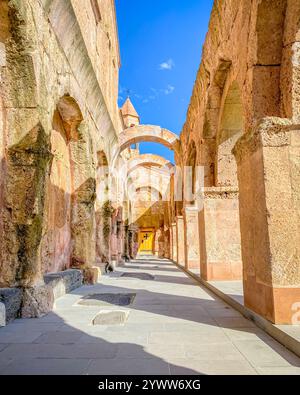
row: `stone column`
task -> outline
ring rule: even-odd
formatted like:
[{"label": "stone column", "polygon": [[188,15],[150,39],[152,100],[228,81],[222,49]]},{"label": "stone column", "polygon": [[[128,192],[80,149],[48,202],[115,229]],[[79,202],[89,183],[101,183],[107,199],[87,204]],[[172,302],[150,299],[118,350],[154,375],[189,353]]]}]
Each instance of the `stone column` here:
[{"label": "stone column", "polygon": [[129,236],[128,225],[124,224],[123,225],[123,234],[124,242],[123,240],[124,245],[123,250],[124,248],[123,258],[126,259],[130,258],[129,253]]},{"label": "stone column", "polygon": [[200,260],[199,237],[199,222],[198,215],[199,211],[198,207],[194,206],[186,206],[184,210],[184,225],[185,247],[185,269],[199,269],[200,273]]},{"label": "stone column", "polygon": [[216,280],[242,280],[242,274],[241,246],[240,235],[239,209],[238,192],[238,187],[210,187],[203,190],[203,207],[199,214],[200,246],[201,276],[205,281]]},{"label": "stone column", "polygon": [[300,300],[300,257],[299,252],[300,236],[300,127],[286,119],[273,118],[265,118],[253,132],[243,136],[236,145],[234,151],[237,160],[240,196],[241,239],[242,243],[242,256],[244,268],[244,293],[245,305],[274,323],[281,324],[290,324],[294,322],[297,304]]},{"label": "stone column", "polygon": [[138,251],[138,228],[137,226],[132,224],[132,225],[129,226],[129,252],[130,258],[135,259]]},{"label": "stone column", "polygon": [[[71,263],[72,268],[80,269],[83,273],[85,283],[96,284],[100,276],[100,269],[95,266],[96,260],[96,222],[95,211],[96,189],[96,174],[93,159],[93,150],[91,145],[89,127],[84,121],[76,130],[77,136],[69,142],[72,167],[72,180],[73,184],[71,221],[72,250]],[[72,99],[65,100],[72,103]],[[72,127],[72,123],[70,123],[70,128]]]},{"label": "stone column", "polygon": [[177,226],[176,222],[174,223],[172,223],[171,226],[172,244],[172,260],[176,262],[177,262]]},{"label": "stone column", "polygon": [[176,232],[177,252],[177,263],[182,266],[185,266],[185,251],[184,232],[184,221],[183,216],[177,216],[176,219],[176,224],[177,224],[176,228]]},{"label": "stone column", "polygon": [[171,235],[171,230],[172,229],[168,228],[164,231],[164,257],[168,259],[170,259],[171,255],[171,241],[170,243]]}]

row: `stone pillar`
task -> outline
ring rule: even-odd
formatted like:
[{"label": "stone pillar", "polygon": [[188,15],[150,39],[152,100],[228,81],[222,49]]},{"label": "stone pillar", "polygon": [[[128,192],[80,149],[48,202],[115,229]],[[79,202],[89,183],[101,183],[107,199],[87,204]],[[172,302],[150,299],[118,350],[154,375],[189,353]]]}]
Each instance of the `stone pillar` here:
[{"label": "stone pillar", "polygon": [[174,223],[172,223],[171,226],[172,244],[172,255],[171,257],[173,261],[177,262],[177,226],[176,222]]},{"label": "stone pillar", "polygon": [[130,225],[129,230],[129,252],[130,258],[135,259],[138,252],[138,227],[135,225]]},{"label": "stone pillar", "polygon": [[204,188],[203,199],[203,207],[199,214],[200,246],[201,276],[205,281],[216,280],[242,280],[242,274],[241,246],[240,235],[239,209],[238,192],[238,187],[210,187]]},{"label": "stone pillar", "polygon": [[287,119],[271,118],[265,118],[253,132],[243,136],[236,145],[234,151],[237,160],[240,196],[240,205],[242,256],[244,268],[244,293],[245,305],[274,323],[281,324],[292,324],[295,317],[296,304],[300,302],[300,258],[299,254],[300,238],[300,128]]},{"label": "stone pillar", "polygon": [[177,263],[182,266],[185,266],[185,251],[184,232],[184,221],[183,216],[177,216],[176,219],[176,225],[177,223],[176,230],[177,252]]},{"label": "stone pillar", "polygon": [[112,226],[110,238],[110,245],[111,257],[111,261],[116,265],[118,261],[118,247],[117,228],[117,221],[115,217],[112,220]]},{"label": "stone pillar", "polygon": [[171,244],[170,240],[171,236],[171,232],[170,228],[167,228],[164,232],[164,257],[168,259],[170,259],[171,255],[170,256],[171,250]]},{"label": "stone pillar", "polygon": [[[69,142],[71,156],[73,185],[71,223],[72,250],[71,263],[72,268],[80,269],[83,273],[85,283],[95,284],[100,277],[100,269],[95,266],[96,260],[96,222],[95,211],[96,189],[96,174],[93,159],[93,152],[90,139],[90,134],[88,125],[83,121],[76,130],[77,135]],[[67,102],[74,100],[68,97]]]},{"label": "stone pillar", "polygon": [[123,225],[123,240],[124,238],[123,245],[124,245],[123,250],[123,259],[128,259],[130,258],[129,253],[129,236],[128,225],[124,224],[126,225]]},{"label": "stone pillar", "polygon": [[124,238],[123,229],[123,225],[122,221],[117,221],[117,241],[118,259],[118,265],[123,265],[124,261],[123,262],[124,248]]},{"label": "stone pillar", "polygon": [[184,225],[185,247],[185,269],[199,269],[200,273],[200,260],[199,237],[199,222],[198,215],[199,211],[198,207],[194,206],[186,206],[184,210]]}]

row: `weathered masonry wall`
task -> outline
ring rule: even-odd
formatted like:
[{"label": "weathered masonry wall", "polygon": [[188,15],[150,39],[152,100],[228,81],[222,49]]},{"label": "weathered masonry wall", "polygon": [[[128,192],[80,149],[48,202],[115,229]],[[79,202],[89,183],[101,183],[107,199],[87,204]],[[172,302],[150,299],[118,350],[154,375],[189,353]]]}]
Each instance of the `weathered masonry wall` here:
[{"label": "weathered masonry wall", "polygon": [[[300,158],[298,153],[300,102],[300,3],[296,0],[244,0],[215,0],[208,32],[203,50],[203,57],[198,73],[185,124],[181,136],[183,155],[181,165],[190,165],[190,151],[196,146],[195,165],[204,166],[204,208],[200,212],[200,252],[203,273],[211,279],[230,279],[243,278],[246,305],[276,323],[291,323],[294,303],[300,300],[300,265],[299,248],[300,232],[299,209],[299,176]],[[216,205],[211,204],[209,196],[219,188],[230,197],[232,189],[238,187],[239,205],[231,204],[227,219],[225,210],[220,214]],[[221,214],[222,222],[216,229],[219,246],[227,245],[228,250],[232,251],[216,262],[208,257],[216,255],[215,232],[210,231]],[[238,269],[239,255],[237,248],[238,235],[234,235],[233,242],[228,244],[228,234],[240,228],[240,253],[243,260]]]},{"label": "weathered masonry wall", "polygon": [[[49,310],[52,303],[48,287],[43,282],[43,274],[73,268],[82,269],[86,281],[94,281],[96,271],[92,268],[96,260],[96,220],[95,216],[96,176],[98,164],[98,152],[104,152],[109,161],[119,133],[119,112],[116,101],[118,86],[119,53],[115,17],[114,2],[107,1],[101,12],[101,21],[92,18],[93,9],[90,1],[84,1],[85,7],[79,7],[79,1],[41,0],[13,0],[0,2],[0,54],[1,79],[0,94],[0,156],[1,161],[0,190],[0,287],[24,287],[27,296],[23,303],[31,303],[30,299],[42,300],[43,310]],[[97,68],[99,58],[108,60]],[[38,313],[24,308],[30,315]],[[95,41],[96,30],[98,35]]]}]

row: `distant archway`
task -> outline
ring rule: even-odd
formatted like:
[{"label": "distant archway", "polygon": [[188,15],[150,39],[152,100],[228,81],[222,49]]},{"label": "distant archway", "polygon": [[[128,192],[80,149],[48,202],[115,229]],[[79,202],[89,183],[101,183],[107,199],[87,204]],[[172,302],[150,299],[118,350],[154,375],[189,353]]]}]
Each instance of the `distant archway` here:
[{"label": "distant archway", "polygon": [[135,170],[139,167],[164,167],[169,169],[173,168],[173,164],[164,158],[158,155],[150,154],[144,154],[133,158],[129,161],[127,162],[128,174]]},{"label": "distant archway", "polygon": [[179,137],[175,134],[170,131],[159,126],[149,125],[137,125],[123,131],[119,136],[120,152],[133,144],[136,144],[142,142],[157,142],[162,144],[172,150],[177,150],[179,145]]}]

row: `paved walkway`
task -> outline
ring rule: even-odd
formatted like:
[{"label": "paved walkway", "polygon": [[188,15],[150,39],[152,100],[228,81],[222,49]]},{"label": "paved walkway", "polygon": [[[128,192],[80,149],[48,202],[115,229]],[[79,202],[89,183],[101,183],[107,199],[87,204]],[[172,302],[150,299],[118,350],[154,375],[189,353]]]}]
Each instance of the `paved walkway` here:
[{"label": "paved walkway", "polygon": [[[0,370],[1,374],[128,374],[257,374],[300,374],[300,359],[271,338],[219,299],[197,284],[168,261],[149,258],[128,263],[110,276],[104,276],[102,283],[96,286],[85,286],[57,300],[55,310],[41,319],[19,320],[0,330]],[[93,293],[137,293],[131,306],[82,306],[77,303],[82,297]],[[91,321],[100,310],[111,311],[120,310],[129,312],[125,325],[94,326]],[[136,278],[143,272],[154,276],[152,280]],[[124,272],[133,273],[134,277],[120,277]]]}]

